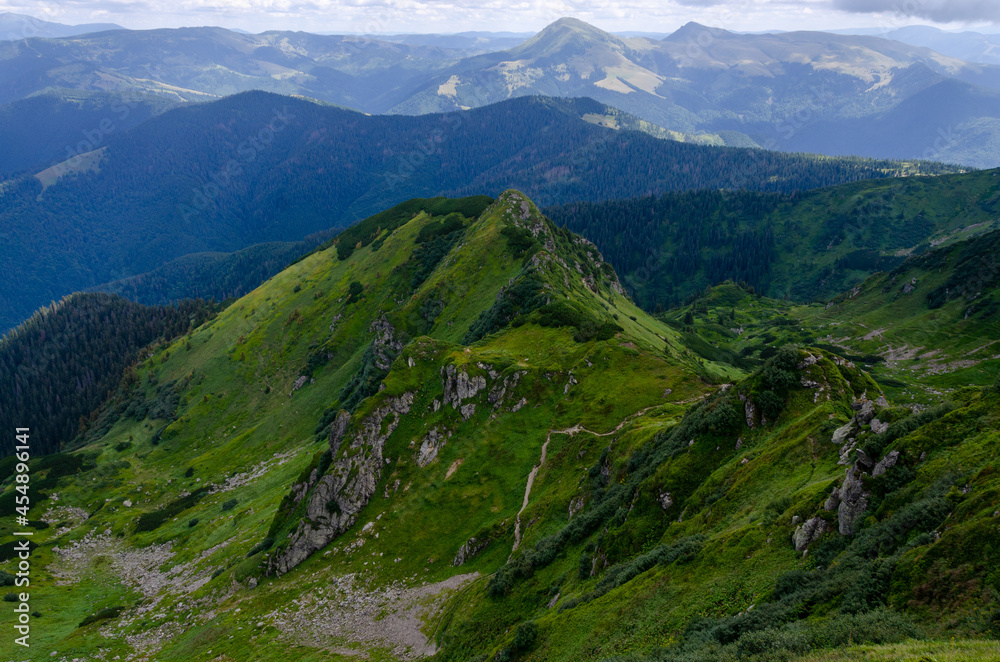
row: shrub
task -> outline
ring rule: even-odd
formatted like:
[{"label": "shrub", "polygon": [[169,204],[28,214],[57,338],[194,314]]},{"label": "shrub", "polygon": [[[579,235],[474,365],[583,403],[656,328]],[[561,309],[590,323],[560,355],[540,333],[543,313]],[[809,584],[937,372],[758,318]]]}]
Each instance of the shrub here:
[{"label": "shrub", "polygon": [[249,558],[253,556],[258,553],[262,552],[268,549],[272,546],[274,542],[274,538],[269,537],[257,544],[247,553],[246,557]]},{"label": "shrub", "polygon": [[17,593],[9,592],[3,596],[3,600],[7,602],[16,602],[18,599]]},{"label": "shrub", "polygon": [[349,286],[347,303],[353,303],[359,300],[364,291],[363,285],[358,281],[352,281]]},{"label": "shrub", "polygon": [[222,511],[226,511],[230,510],[235,507],[238,503],[237,499],[233,498],[235,499],[230,499],[224,502],[221,507]]},{"label": "shrub", "polygon": [[118,617],[124,609],[123,605],[114,607],[105,608],[94,614],[86,617],[77,627],[85,627],[85,626],[98,621]]},{"label": "shrub", "polygon": [[160,509],[140,516],[137,521],[136,532],[152,531],[162,525],[165,521],[178,515],[185,510],[192,507],[197,504],[200,499],[206,495],[208,491],[208,487],[202,487],[192,493],[172,502]]},{"label": "shrub", "polygon": [[200,521],[196,518],[189,520],[188,525],[189,527],[193,527],[197,525]]},{"label": "shrub", "polygon": [[194,474],[194,467],[190,467],[185,471],[184,476],[185,478],[189,478],[193,476]]}]

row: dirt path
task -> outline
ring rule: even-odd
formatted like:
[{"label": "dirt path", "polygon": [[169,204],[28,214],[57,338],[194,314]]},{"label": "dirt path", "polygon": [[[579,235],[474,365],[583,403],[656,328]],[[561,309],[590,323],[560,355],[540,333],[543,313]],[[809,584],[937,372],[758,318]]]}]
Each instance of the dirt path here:
[{"label": "dirt path", "polygon": [[553,434],[562,434],[571,436],[583,432],[598,437],[607,437],[617,433],[633,420],[662,405],[654,405],[645,408],[626,417],[614,428],[608,432],[600,433],[592,431],[579,424],[562,430],[550,429],[543,444],[539,463],[533,467],[528,476],[521,509],[518,511],[515,522],[515,541],[510,554],[517,550],[521,542],[521,515],[528,505],[533,484],[539,471],[545,463],[546,459],[547,449]]}]

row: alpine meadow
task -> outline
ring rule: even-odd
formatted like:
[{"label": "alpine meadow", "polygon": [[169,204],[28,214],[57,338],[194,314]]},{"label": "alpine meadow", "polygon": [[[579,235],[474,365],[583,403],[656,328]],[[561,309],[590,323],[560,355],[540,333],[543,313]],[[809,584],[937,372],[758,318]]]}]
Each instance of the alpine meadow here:
[{"label": "alpine meadow", "polygon": [[555,7],[415,4],[311,3],[164,6],[87,1],[31,11],[11,3],[0,16],[0,415],[0,660],[176,662],[961,662],[1000,659],[1000,107],[999,14],[975,1],[889,9],[875,1],[813,3],[805,14],[774,2],[570,4],[580,18],[551,15]]}]

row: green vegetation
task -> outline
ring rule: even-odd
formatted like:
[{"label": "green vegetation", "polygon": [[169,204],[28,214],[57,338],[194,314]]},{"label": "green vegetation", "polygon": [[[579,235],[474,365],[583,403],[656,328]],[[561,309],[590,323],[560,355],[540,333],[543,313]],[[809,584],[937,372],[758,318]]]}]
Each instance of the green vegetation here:
[{"label": "green vegetation", "polygon": [[[437,660],[608,661],[903,659],[908,655],[960,660],[991,653],[1000,634],[1000,539],[997,527],[1000,394],[995,391],[997,312],[972,306],[995,295],[995,283],[936,302],[928,295],[995,249],[987,236],[944,242],[820,306],[767,298],[750,285],[730,282],[700,291],[683,306],[652,317],[634,304],[593,244],[545,219],[526,195],[508,190],[473,217],[442,203],[354,237],[352,253],[341,260],[338,242],[308,255],[185,335],[143,352],[69,452],[32,460],[32,482],[41,485],[28,519],[51,523],[34,533],[32,602],[46,617],[36,645],[84,659],[132,655],[139,640],[156,660],[281,659],[311,662],[336,656],[399,660],[401,647],[434,644]],[[16,572],[11,518],[0,520],[1,581]],[[14,462],[0,461],[0,501],[14,502]]]},{"label": "green vegetation", "polygon": [[[660,310],[685,304],[707,287],[729,280],[745,283],[761,294],[803,302],[826,300],[850,289],[877,271],[891,271],[909,256],[922,254],[932,246],[946,245],[1000,228],[997,218],[1000,207],[993,170],[961,174],[861,182],[812,191],[778,194],[743,191],[698,191],[603,202],[576,202],[544,210],[555,222],[591,239],[620,273],[624,283],[645,308]],[[952,272],[954,281],[935,294],[935,302],[948,290],[958,297],[956,286],[979,268],[972,258]]]}]

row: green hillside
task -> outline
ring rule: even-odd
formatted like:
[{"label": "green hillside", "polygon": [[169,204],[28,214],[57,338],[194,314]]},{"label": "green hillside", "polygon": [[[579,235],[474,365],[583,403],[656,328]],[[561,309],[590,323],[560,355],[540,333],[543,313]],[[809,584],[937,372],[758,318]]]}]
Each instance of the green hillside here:
[{"label": "green hillside", "polygon": [[[864,364],[812,343],[744,354],[737,346],[707,357],[709,321],[722,303],[654,318],[636,307],[594,245],[547,220],[524,194],[510,189],[493,201],[476,198],[411,202],[374,217],[297,262],[196,329],[138,361],[69,453],[33,460],[33,638],[30,654],[0,642],[0,656],[35,659],[283,660],[515,660],[789,660],[840,647],[839,656],[862,655],[869,644],[889,655],[933,654],[951,640],[951,651],[995,651],[1000,624],[996,510],[997,388],[957,388],[916,412],[902,392],[882,387]],[[730,285],[712,292],[739,319],[771,319],[758,306],[782,307]],[[943,263],[920,267],[959,278],[968,255],[957,243]],[[11,517],[4,517],[0,547],[7,572],[13,571]],[[3,461],[1,504],[14,503],[13,461]],[[934,310],[950,311],[957,297]]]},{"label": "green hillside", "polygon": [[891,270],[911,255],[1000,228],[1000,183],[997,169],[934,177],[909,177],[854,183],[785,195],[744,191],[696,191],[594,203],[576,202],[544,209],[556,223],[590,238],[619,270],[624,283],[644,308],[660,310],[682,304],[706,287],[730,280],[741,281],[772,297],[801,301],[825,301],[857,285],[874,272]]}]

